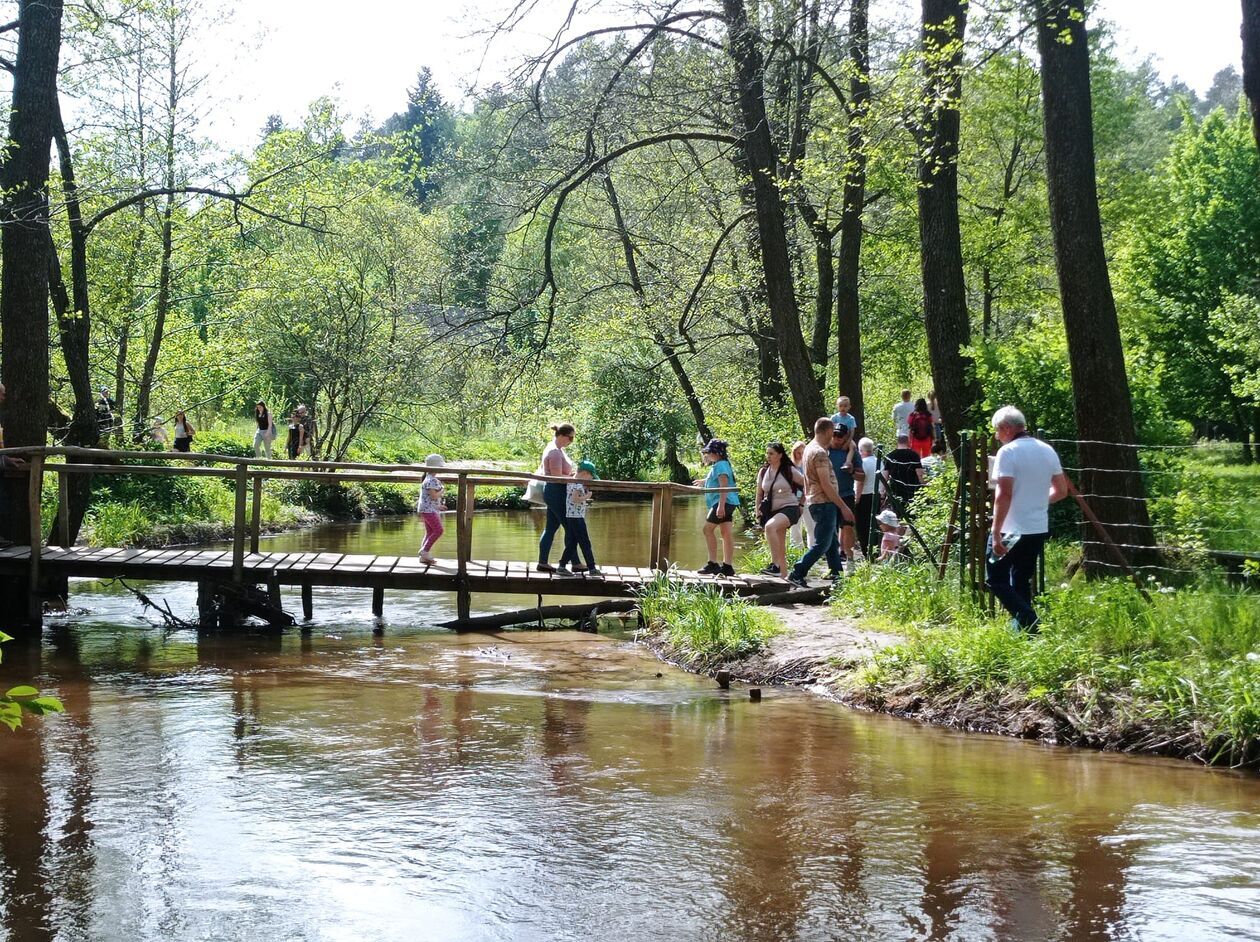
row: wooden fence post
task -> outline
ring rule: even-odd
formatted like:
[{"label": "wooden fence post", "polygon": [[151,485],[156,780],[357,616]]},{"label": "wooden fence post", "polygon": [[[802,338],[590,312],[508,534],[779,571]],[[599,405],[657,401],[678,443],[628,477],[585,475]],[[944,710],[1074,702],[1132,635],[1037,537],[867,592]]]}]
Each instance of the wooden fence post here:
[{"label": "wooden fence post", "polygon": [[40,591],[40,562],[43,539],[43,527],[41,502],[44,461],[44,454],[35,454],[29,459],[28,496],[30,554],[29,569],[29,582],[28,613],[33,623],[38,624],[42,621],[42,597]]},{"label": "wooden fence post", "polygon": [[253,478],[253,485],[251,515],[250,546],[250,552],[256,555],[259,551],[263,487],[263,472],[256,472]]},{"label": "wooden fence post", "polygon": [[662,523],[663,495],[663,488],[654,485],[652,489],[651,512],[649,536],[649,557],[648,568],[655,570],[661,569],[660,548]]},{"label": "wooden fence post", "polygon": [[661,521],[658,542],[658,563],[657,568],[663,571],[667,570],[670,565],[672,526],[673,485],[666,485],[662,488],[661,495],[660,515]]},{"label": "wooden fence post", "polygon": [[246,505],[248,492],[249,470],[247,464],[238,464],[235,473],[235,505],[232,558],[232,581],[239,584],[244,580],[243,569],[246,517]]},{"label": "wooden fence post", "polygon": [[58,489],[58,533],[59,541],[62,547],[68,548],[70,543],[69,496],[68,475],[63,473],[57,473]]},{"label": "wooden fence post", "polygon": [[457,501],[456,512],[457,534],[457,568],[458,576],[456,593],[457,609],[457,616],[460,621],[466,621],[471,615],[471,601],[467,573],[468,563],[471,557],[472,537],[472,518],[475,493],[475,485],[468,482],[466,474],[460,473],[457,482]]}]

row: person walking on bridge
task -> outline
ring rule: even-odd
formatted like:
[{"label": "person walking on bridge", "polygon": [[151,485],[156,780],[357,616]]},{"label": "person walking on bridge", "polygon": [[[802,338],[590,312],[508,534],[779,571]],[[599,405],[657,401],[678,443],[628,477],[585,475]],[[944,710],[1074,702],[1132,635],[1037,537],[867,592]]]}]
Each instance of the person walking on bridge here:
[{"label": "person walking on bridge", "polygon": [[[539,543],[539,553],[538,570],[545,572],[555,571],[549,562],[549,556],[557,532],[564,526],[567,535],[568,529],[566,513],[567,487],[565,482],[547,481],[543,488],[543,498],[546,509],[546,522]],[[571,445],[575,438],[575,428],[570,422],[551,425],[553,440],[543,452],[540,469],[543,476],[557,478],[573,478],[574,467],[564,449]]]},{"label": "person walking on bridge", "polygon": [[808,588],[807,575],[817,560],[825,554],[833,581],[842,575],[842,563],[838,541],[838,523],[842,518],[851,525],[855,522],[853,512],[841,497],[829,452],[835,426],[829,417],[821,417],[815,421],[813,438],[803,453],[807,505],[814,522],[813,544],[791,571],[787,581],[801,588]]},{"label": "person walking on bridge", "polygon": [[1069,485],[1057,455],[1052,447],[1029,434],[1024,415],[1013,406],[1004,406],[993,413],[992,424],[995,435],[1002,444],[994,458],[991,480],[995,487],[991,533],[988,540],[986,574],[988,587],[1012,617],[1012,628],[1036,632],[1039,617],[1032,605],[1031,585],[1038,557],[1048,537],[1048,506],[1068,495]]}]

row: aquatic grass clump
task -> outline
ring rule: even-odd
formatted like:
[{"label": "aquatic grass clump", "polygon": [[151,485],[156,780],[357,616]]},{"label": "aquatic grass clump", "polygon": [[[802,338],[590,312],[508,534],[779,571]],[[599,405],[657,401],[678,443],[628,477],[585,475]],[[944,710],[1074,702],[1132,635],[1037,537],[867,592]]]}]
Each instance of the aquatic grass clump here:
[{"label": "aquatic grass clump", "polygon": [[770,638],[782,631],[782,626],[772,614],[741,599],[724,597],[715,585],[689,585],[670,578],[668,574],[658,574],[656,578],[644,586],[638,593],[641,614],[649,629],[662,635],[669,654],[698,670],[723,661],[738,660],[758,653]]},{"label": "aquatic grass clump", "polygon": [[1234,766],[1260,766],[1260,596],[1211,580],[1174,592],[1155,592],[1148,603],[1130,583],[1118,580],[1070,583],[1049,591],[1039,601],[1043,621],[1039,635],[1010,631],[1004,618],[991,618],[952,582],[936,582],[930,571],[888,569],[847,580],[833,604],[840,612],[865,612],[883,627],[897,627],[906,640],[879,653],[850,680],[853,694],[870,705],[968,726],[1120,750],[1159,752]]}]

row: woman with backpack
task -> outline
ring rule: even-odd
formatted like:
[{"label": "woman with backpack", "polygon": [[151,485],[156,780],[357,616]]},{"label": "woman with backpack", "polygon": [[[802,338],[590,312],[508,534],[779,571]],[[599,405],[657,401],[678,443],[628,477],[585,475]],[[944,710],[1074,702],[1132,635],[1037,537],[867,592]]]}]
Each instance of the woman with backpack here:
[{"label": "woman with backpack", "polygon": [[787,573],[786,540],[788,530],[800,520],[802,509],[798,495],[804,487],[804,477],[793,464],[783,444],[777,441],[767,444],[765,462],[758,474],[756,495],[759,520],[763,527],[767,544],[773,561],[761,571],[765,575],[783,576]]},{"label": "woman with backpack", "polygon": [[926,458],[931,454],[932,446],[935,440],[935,423],[927,402],[925,398],[919,398],[915,403],[915,407],[908,419],[908,423],[911,448],[922,458]]}]

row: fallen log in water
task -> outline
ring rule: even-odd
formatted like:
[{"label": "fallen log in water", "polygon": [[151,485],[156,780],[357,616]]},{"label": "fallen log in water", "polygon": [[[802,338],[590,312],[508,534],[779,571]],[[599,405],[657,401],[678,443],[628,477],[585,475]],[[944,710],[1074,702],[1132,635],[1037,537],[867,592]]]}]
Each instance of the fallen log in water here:
[{"label": "fallen log in water", "polygon": [[453,620],[441,623],[440,627],[467,630],[493,629],[526,624],[540,624],[551,619],[589,621],[600,615],[621,612],[629,612],[637,609],[637,599],[612,599],[593,603],[562,604],[542,606],[527,609]]}]

